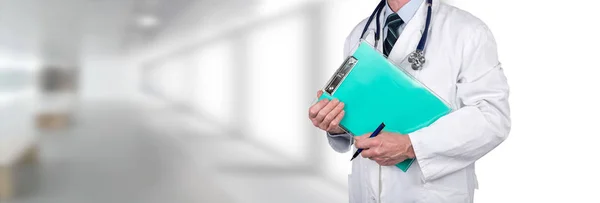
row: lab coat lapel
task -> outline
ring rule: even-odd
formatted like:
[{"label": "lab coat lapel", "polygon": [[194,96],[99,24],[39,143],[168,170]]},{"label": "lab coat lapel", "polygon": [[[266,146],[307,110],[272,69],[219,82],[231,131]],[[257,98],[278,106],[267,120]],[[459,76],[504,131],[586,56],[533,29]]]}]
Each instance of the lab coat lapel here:
[{"label": "lab coat lapel", "polygon": [[366,42],[375,47],[378,51],[382,52],[382,41],[384,41],[380,39],[377,43],[376,45],[375,42],[375,33],[376,27],[375,23],[371,23],[366,33],[364,38]]}]

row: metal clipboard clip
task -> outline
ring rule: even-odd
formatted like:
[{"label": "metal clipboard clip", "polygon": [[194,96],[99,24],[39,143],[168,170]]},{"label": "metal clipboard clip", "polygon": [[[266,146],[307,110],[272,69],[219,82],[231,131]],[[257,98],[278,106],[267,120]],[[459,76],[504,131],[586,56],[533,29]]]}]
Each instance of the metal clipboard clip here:
[{"label": "metal clipboard clip", "polygon": [[346,77],[348,74],[354,67],[358,62],[358,58],[357,60],[354,56],[349,56],[342,64],[333,75],[326,84],[327,84],[323,90],[331,95],[332,95]]}]

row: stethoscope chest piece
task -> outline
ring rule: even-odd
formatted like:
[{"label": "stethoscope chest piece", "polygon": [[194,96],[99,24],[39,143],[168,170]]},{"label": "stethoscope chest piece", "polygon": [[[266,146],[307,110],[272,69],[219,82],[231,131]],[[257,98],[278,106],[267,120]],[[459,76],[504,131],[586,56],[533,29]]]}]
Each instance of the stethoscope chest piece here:
[{"label": "stethoscope chest piece", "polygon": [[422,50],[416,50],[410,54],[408,58],[408,62],[410,63],[413,70],[421,70],[424,65],[426,61],[424,54]]}]

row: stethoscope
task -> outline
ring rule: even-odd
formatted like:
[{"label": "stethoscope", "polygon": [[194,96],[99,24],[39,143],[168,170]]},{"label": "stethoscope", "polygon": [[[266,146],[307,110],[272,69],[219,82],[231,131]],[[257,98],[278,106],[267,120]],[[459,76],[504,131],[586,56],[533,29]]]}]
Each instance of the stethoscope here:
[{"label": "stethoscope", "polygon": [[[427,40],[428,32],[430,25],[432,9],[432,0],[427,0],[427,5],[428,7],[426,20],[425,29],[422,34],[421,38],[417,47],[416,50],[411,53],[408,57],[408,61],[413,69],[414,70],[420,70],[423,66],[426,61],[424,54],[425,45]],[[377,6],[373,12],[370,16],[365,26],[361,35],[361,39],[365,39],[364,38],[370,24],[376,15],[376,21],[375,41],[375,45],[377,45],[380,38],[380,15],[385,5],[386,0],[382,0]]]}]

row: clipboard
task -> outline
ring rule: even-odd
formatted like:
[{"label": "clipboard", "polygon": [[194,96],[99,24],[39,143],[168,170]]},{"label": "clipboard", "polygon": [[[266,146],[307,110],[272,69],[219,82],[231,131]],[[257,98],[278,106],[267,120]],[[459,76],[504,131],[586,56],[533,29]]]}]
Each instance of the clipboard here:
[{"label": "clipboard", "polygon": [[[360,136],[373,131],[383,121],[386,125],[385,131],[398,133],[406,135],[428,126],[452,111],[449,104],[403,69],[395,65],[381,54],[378,50],[362,39],[354,52],[347,58],[324,86],[322,95],[318,100],[337,98],[345,104],[345,115],[340,124],[341,129],[354,136]],[[413,163],[414,159],[408,159],[395,165],[405,173]],[[406,59],[399,65],[411,66]]]}]

